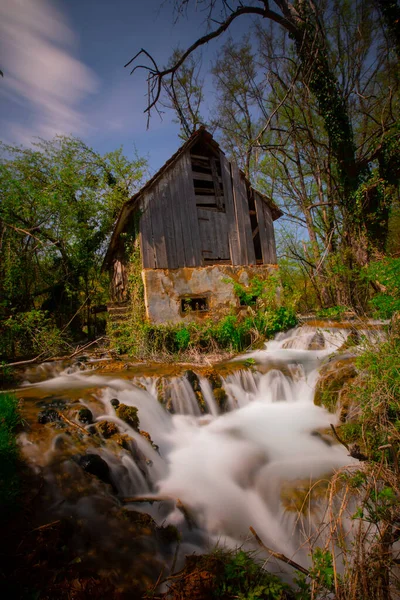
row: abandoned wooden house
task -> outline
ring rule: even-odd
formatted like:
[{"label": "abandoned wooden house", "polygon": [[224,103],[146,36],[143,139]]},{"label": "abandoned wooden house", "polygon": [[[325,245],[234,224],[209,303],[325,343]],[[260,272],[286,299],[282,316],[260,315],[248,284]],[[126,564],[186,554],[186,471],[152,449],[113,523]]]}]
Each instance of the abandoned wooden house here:
[{"label": "abandoned wooden house", "polygon": [[246,285],[253,275],[267,277],[269,272],[276,267],[276,252],[273,223],[282,213],[272,201],[252,187],[234,162],[230,163],[211,135],[202,127],[193,134],[144,187],[123,206],[114,229],[103,267],[111,271],[111,292],[114,303],[125,303],[129,298],[127,270],[128,264],[127,239],[139,235],[147,317],[151,322],[158,323],[200,318],[210,313],[214,314],[239,303],[233,292],[233,280]]}]

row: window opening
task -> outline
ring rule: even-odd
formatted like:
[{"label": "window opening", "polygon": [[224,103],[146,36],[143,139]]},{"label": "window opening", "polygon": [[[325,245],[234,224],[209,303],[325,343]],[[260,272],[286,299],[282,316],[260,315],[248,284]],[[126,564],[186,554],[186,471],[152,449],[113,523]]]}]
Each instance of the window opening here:
[{"label": "window opening", "polygon": [[184,298],[181,298],[181,313],[196,312],[203,312],[209,310],[208,303],[208,297],[188,297]]},{"label": "window opening", "polygon": [[221,172],[221,167],[219,159],[212,155],[209,150],[196,146],[191,153],[192,173],[197,207],[224,212],[225,210],[224,195]]}]

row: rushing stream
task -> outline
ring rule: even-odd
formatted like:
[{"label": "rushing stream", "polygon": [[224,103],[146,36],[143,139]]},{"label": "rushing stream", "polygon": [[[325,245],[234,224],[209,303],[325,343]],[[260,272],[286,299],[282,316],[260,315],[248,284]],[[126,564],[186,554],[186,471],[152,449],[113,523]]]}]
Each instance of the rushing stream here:
[{"label": "rushing stream", "polygon": [[[100,497],[119,505],[119,499],[154,498],[156,502],[127,502],[126,508],[150,513],[159,524],[174,524],[182,534],[180,556],[209,547],[218,542],[231,546],[254,543],[248,527],[253,527],[268,546],[305,565],[309,549],[304,540],[313,536],[324,515],[325,501],[323,492],[330,476],[337,468],[357,462],[350,458],[345,448],[326,433],[338,417],[313,403],[319,369],[344,343],[351,329],[346,328],[318,329],[303,325],[269,342],[265,347],[234,360],[221,378],[217,389],[204,370],[198,368],[198,374],[164,377],[125,372],[102,374],[95,370],[95,361],[69,368],[46,365],[41,366],[42,382],[31,382],[39,373],[30,371],[21,392],[37,411],[46,406],[59,406],[72,422],[78,424],[77,411],[85,406],[92,412],[94,425],[102,421],[115,424],[119,431],[119,438],[114,435],[107,439],[79,432],[80,444],[63,425],[36,425],[21,438],[26,456],[54,489],[51,501],[55,515],[66,512],[92,518],[99,509]],[[109,465],[109,485],[97,487],[89,493],[71,493],[69,481],[80,480],[81,468],[75,454],[97,454]],[[141,434],[117,416],[117,401],[121,404],[138,408]],[[93,424],[79,425],[93,434]],[[225,390],[223,403],[215,389]],[[319,480],[312,498],[308,490]],[[124,443],[116,444],[115,439],[123,439]]]}]

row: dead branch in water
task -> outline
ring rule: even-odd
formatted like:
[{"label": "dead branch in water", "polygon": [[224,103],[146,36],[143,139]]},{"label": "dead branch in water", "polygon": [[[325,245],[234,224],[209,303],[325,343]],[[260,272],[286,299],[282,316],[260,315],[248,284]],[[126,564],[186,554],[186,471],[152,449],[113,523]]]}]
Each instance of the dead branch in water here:
[{"label": "dead branch in water", "polygon": [[59,412],[58,413],[60,419],[69,425],[77,429],[82,433],[86,435],[90,435],[90,431],[89,433],[87,430],[76,423],[67,418],[63,413]]},{"label": "dead branch in water", "polygon": [[128,497],[120,498],[120,500],[123,504],[134,503],[142,503],[146,502],[151,503],[165,501],[174,501],[174,499],[170,497],[153,497],[138,496],[134,497]]},{"label": "dead branch in water", "polygon": [[[94,344],[95,344],[104,339],[105,339],[105,335],[101,337],[96,339],[81,346],[78,345],[75,350],[72,354],[56,357],[47,358],[46,361],[51,362],[71,359],[87,349]],[[46,351],[44,351],[35,357],[27,360],[9,363],[0,364],[0,368],[5,368],[9,367],[20,366],[37,363],[39,360],[44,358]]]},{"label": "dead branch in water", "polygon": [[356,459],[362,461],[366,461],[370,459],[364,454],[360,451],[360,448],[358,444],[353,444],[350,446],[343,440],[340,437],[336,430],[336,429],[333,424],[330,424],[330,426],[334,434],[334,435],[340,444],[344,446],[348,451],[350,456]]},{"label": "dead branch in water", "polygon": [[282,554],[274,551],[266,546],[256,532],[253,527],[250,527],[250,530],[259,545],[272,556],[291,566],[297,570],[301,572],[307,576],[309,575],[309,571],[305,568],[299,564]]}]

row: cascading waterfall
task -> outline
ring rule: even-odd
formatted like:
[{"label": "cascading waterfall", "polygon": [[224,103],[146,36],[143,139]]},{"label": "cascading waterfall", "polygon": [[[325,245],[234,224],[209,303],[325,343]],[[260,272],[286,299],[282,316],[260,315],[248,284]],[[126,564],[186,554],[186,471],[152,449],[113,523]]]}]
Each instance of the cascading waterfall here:
[{"label": "cascading waterfall", "polygon": [[[320,479],[327,479],[337,468],[354,463],[344,448],[322,434],[337,418],[312,402],[320,365],[345,342],[350,330],[342,328],[318,331],[311,326],[303,326],[278,336],[262,349],[237,358],[247,361],[247,368],[237,368],[223,378],[222,387],[227,396],[223,413],[217,402],[210,381],[199,374],[200,391],[204,406],[200,408],[198,398],[187,377],[171,377],[168,382],[168,410],[160,401],[155,377],[118,378],[69,368],[40,383],[26,385],[49,393],[62,392],[64,397],[72,390],[96,389],[92,396],[82,393],[79,405],[91,408],[96,423],[106,420],[116,424],[120,433],[132,441],[133,447],[116,448],[108,443],[91,446],[91,437],[87,438],[86,452],[100,455],[109,465],[114,493],[121,497],[143,496],[160,500],[155,504],[134,504],[134,508],[149,512],[157,519],[176,525],[189,535],[182,551],[199,547],[199,536],[189,532],[186,514],[192,515],[197,527],[209,541],[236,546],[249,538],[249,526],[254,527],[267,546],[305,563],[308,549],[302,549],[304,535],[312,535],[324,510],[317,505],[309,506],[306,520],[299,519],[298,513],[290,508],[290,494]],[[59,449],[71,443],[66,434],[58,433],[58,439],[41,458],[27,435],[24,439],[25,449],[32,462],[51,465]],[[141,430],[149,434],[153,443],[117,416],[115,399],[122,404],[138,408]],[[72,459],[67,455],[64,459],[68,465]]]}]

